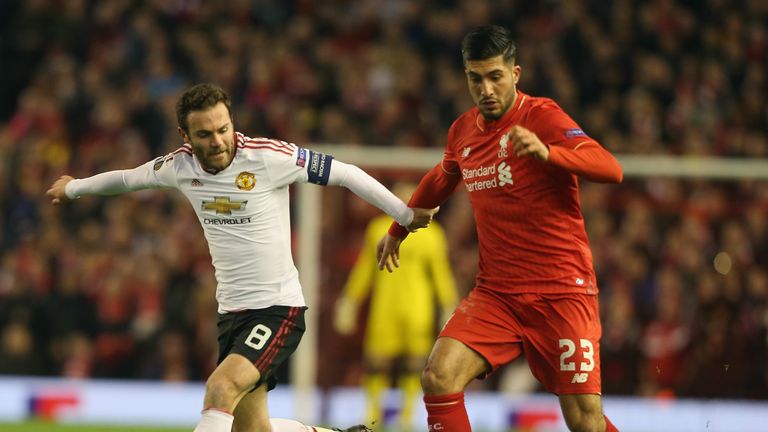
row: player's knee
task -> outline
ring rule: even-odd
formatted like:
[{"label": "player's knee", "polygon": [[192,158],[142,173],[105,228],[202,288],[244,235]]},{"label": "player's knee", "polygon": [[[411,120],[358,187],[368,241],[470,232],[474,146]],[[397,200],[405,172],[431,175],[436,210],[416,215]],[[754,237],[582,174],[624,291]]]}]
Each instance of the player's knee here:
[{"label": "player's knee", "polygon": [[457,384],[456,378],[447,370],[443,368],[428,365],[422,372],[421,379],[422,388],[425,394],[430,395],[437,395],[458,393],[463,391],[463,387]]},{"label": "player's knee", "polygon": [[232,402],[236,399],[240,391],[237,385],[232,381],[223,377],[218,377],[214,374],[206,381],[206,400],[210,406],[205,408],[222,408],[230,406]]}]

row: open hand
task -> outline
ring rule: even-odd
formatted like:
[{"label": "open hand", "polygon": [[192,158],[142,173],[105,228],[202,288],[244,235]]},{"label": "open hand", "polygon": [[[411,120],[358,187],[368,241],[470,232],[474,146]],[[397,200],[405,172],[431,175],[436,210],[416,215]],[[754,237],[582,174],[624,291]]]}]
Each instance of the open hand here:
[{"label": "open hand", "polygon": [[342,296],[337,302],[335,308],[335,312],[333,315],[333,319],[334,327],[339,334],[347,336],[354,334],[357,326],[357,319],[358,307],[357,302],[347,297]]},{"label": "open hand", "polygon": [[391,274],[395,268],[399,267],[399,248],[402,240],[392,236],[387,233],[380,240],[377,245],[377,258],[379,270],[383,270],[386,267]]}]

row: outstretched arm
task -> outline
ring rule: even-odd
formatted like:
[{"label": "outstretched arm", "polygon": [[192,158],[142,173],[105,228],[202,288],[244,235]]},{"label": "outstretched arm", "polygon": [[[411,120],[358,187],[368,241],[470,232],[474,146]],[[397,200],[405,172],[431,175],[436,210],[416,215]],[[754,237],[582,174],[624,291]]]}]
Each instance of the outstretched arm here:
[{"label": "outstretched arm", "polygon": [[328,180],[328,184],[342,186],[347,188],[360,197],[383,211],[395,219],[399,225],[407,232],[428,226],[434,211],[419,208],[411,209],[384,186],[357,166],[344,163],[334,159]]},{"label": "outstretched arm", "polygon": [[123,170],[102,173],[85,179],[75,179],[71,176],[65,175],[56,180],[45,194],[52,198],[52,203],[56,205],[78,198],[84,195],[114,195],[126,192],[130,190],[123,176]]},{"label": "outstretched arm", "polygon": [[[114,195],[141,189],[152,188],[172,187],[171,182],[153,168],[155,161],[150,161],[145,164],[132,169],[110,171],[82,179],[75,179],[71,176],[65,175],[56,180],[45,194],[50,197],[53,204],[58,204],[87,195]],[[167,176],[170,171],[163,173]]]}]

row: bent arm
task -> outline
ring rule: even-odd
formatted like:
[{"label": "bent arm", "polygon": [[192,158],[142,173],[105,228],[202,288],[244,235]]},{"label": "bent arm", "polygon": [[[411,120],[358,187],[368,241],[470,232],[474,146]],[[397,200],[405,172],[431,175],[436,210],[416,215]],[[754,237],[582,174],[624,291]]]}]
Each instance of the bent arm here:
[{"label": "bent arm", "polygon": [[396,220],[398,224],[404,227],[410,225],[414,217],[414,212],[410,208],[379,182],[357,166],[344,163],[334,159],[333,161],[328,180],[328,185],[335,185],[345,187],[366,201],[380,209]]},{"label": "bent arm", "polygon": [[561,146],[550,146],[549,151],[549,163],[561,167],[578,176],[594,182],[615,183],[620,183],[623,178],[623,172],[621,166],[614,156],[594,141],[586,141],[572,149]]}]

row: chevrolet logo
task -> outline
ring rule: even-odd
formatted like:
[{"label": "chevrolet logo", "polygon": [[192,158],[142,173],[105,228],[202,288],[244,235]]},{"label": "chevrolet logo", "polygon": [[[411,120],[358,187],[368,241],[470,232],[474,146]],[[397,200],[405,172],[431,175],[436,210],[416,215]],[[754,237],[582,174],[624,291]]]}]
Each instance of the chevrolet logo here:
[{"label": "chevrolet logo", "polygon": [[230,201],[229,196],[216,196],[213,201],[202,201],[202,210],[215,210],[217,214],[231,215],[233,210],[244,210],[248,201]]}]

